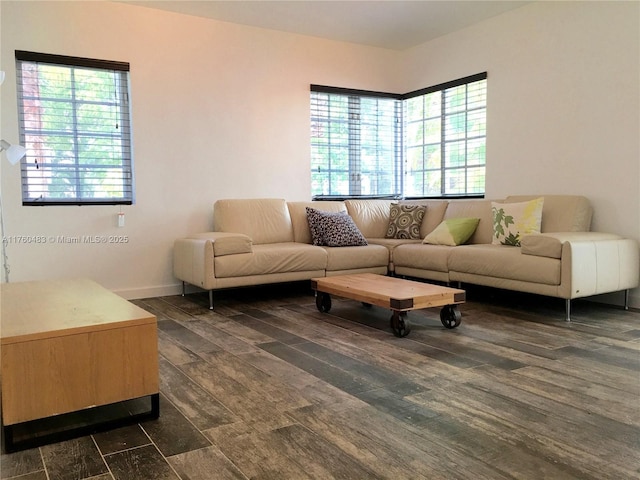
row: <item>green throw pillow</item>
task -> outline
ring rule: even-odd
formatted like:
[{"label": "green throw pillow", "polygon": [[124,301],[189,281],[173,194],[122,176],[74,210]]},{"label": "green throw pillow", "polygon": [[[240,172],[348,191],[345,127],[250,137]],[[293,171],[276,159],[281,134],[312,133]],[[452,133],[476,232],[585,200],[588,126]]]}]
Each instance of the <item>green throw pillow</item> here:
[{"label": "green throw pillow", "polygon": [[500,203],[492,202],[492,209],[494,233],[492,243],[515,246],[521,246],[520,241],[523,235],[541,232],[542,211],[544,198],[542,197],[537,199],[526,202],[512,203]]},{"label": "green throw pillow", "polygon": [[474,233],[479,223],[480,218],[452,218],[443,221],[430,233],[424,238],[423,243],[456,246],[465,243]]}]

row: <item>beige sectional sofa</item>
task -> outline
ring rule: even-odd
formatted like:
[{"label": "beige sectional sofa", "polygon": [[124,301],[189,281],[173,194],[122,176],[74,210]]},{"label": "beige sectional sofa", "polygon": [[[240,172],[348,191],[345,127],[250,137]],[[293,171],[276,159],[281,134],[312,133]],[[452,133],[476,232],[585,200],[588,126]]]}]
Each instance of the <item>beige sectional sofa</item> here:
[{"label": "beige sectional sofa", "polygon": [[[461,282],[564,298],[569,320],[571,299],[625,290],[625,307],[628,301],[628,290],[639,285],[638,242],[617,235],[590,231],[592,209],[586,197],[565,195],[544,195],[541,233],[522,236],[520,247],[492,244],[494,230],[491,200],[428,200],[400,202],[382,199],[309,202],[287,202],[282,199],[236,199],[215,201],[213,232],[196,234],[176,241],[174,248],[174,272],[177,279],[209,291],[210,308],[213,308],[213,291],[227,288],[310,279],[316,277],[365,272],[397,275],[448,283]],[[335,247],[312,245],[306,207],[328,212],[346,212],[366,239],[368,245]],[[391,203],[418,203],[427,207],[420,228],[420,239],[385,239]],[[480,219],[475,231],[465,244],[457,246],[426,244],[421,241],[445,219],[471,217]],[[512,196],[500,201],[504,203],[524,202],[537,196]]]}]

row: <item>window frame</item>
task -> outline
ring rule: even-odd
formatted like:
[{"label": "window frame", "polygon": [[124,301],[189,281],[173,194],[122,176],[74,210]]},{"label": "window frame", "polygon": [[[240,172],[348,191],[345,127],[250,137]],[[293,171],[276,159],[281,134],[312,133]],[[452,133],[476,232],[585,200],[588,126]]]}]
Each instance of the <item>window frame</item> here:
[{"label": "window frame", "polygon": [[[129,64],[130,63],[15,50],[20,141],[27,149],[27,155],[21,160],[22,206],[85,205],[131,205],[135,203],[135,184],[133,164]],[[42,65],[67,68],[70,78],[68,89],[69,97],[45,97],[40,95],[41,79],[37,82],[37,95],[25,95],[25,82],[23,76],[23,64]],[[108,101],[103,99],[95,100],[76,98],[75,93],[80,81],[75,78],[76,73],[95,69],[97,78],[100,74],[112,75],[114,83],[114,100]],[[80,108],[88,105],[98,109],[106,108],[115,120],[114,131],[108,132],[92,131],[79,124],[78,115]],[[53,154],[43,162],[34,145],[43,143],[38,138],[53,136],[67,139],[73,147],[63,153],[67,155],[72,151],[71,164],[56,161],[63,150],[48,147]],[[27,128],[27,122],[38,123],[42,115],[60,111],[64,107],[68,108],[72,118],[66,122],[64,131],[46,127]],[[82,159],[79,146],[82,141],[87,142],[101,140],[106,143],[101,151],[110,157],[113,163],[107,162],[100,163],[96,158]],[[115,188],[117,194],[95,197],[82,192],[94,193],[91,174],[117,172],[106,184],[106,188]],[[67,197],[50,196],[49,185],[56,174],[66,174],[75,195]],[[45,112],[44,107],[35,114],[28,112],[24,102],[29,100],[36,102],[48,101],[53,103],[59,102],[61,106]],[[48,170],[41,180],[43,186],[40,197],[33,196],[31,189],[35,185],[33,172],[42,166]]]},{"label": "window frame", "polygon": [[[403,94],[352,89],[311,84],[311,133],[312,191],[313,186],[314,142],[314,127],[317,120],[314,116],[314,92],[345,95],[355,97],[393,98],[401,102],[399,137],[395,142],[400,145],[399,154],[401,158],[395,163],[400,167],[400,172],[396,172],[396,191],[388,194],[374,195],[353,193],[351,188],[349,195],[331,194],[312,194],[313,199],[379,198],[483,198],[486,191],[486,181],[482,188],[482,192],[470,192],[467,183],[463,193],[446,193],[445,186],[446,173],[452,169],[446,166],[444,161],[440,161],[440,192],[436,195],[424,195],[424,188],[421,195],[407,195],[408,173],[407,159],[408,155],[407,136],[407,101],[418,97],[440,92],[443,98],[447,90],[487,79],[487,71]],[[469,168],[481,167],[486,175],[486,85],[485,87],[484,119],[485,125],[484,139],[485,157],[483,164],[469,166],[466,155],[467,141],[480,137],[467,137],[466,130],[464,139],[465,145],[464,170],[466,182]],[[446,152],[445,145],[452,142],[445,135],[445,122],[449,113],[443,110],[440,115],[442,123],[440,127],[440,143],[442,152]],[[349,171],[350,177],[357,177],[360,172]],[[360,149],[359,145],[350,146],[350,150]],[[465,126],[467,118],[466,114],[468,110],[465,103]],[[465,102],[467,97],[467,90],[465,90]],[[355,164],[350,161],[349,168]]]}]

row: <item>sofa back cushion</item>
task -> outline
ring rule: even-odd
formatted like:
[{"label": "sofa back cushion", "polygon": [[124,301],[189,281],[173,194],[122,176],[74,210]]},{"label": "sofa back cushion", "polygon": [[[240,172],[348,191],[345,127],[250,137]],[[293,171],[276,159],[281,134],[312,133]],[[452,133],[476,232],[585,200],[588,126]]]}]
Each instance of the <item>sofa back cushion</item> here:
[{"label": "sofa back cushion", "polygon": [[358,199],[351,199],[344,202],[347,207],[347,211],[354,220],[360,230],[366,238],[385,238],[389,224],[390,210],[392,203],[406,204],[414,204],[423,205],[427,207],[420,229],[420,235],[421,239],[434,230],[443,219],[444,213],[447,207],[448,201],[444,200],[416,200]]},{"label": "sofa back cushion", "polygon": [[437,227],[442,221],[448,204],[448,200],[405,200],[398,202],[402,204],[415,204],[424,205],[427,207],[420,231],[421,239],[423,239]]},{"label": "sofa back cushion", "polygon": [[566,195],[518,195],[516,196],[510,196],[505,199],[505,203],[523,202],[542,197],[544,198],[541,229],[541,233],[558,232],[572,232],[589,231],[590,229],[593,210],[588,199],[582,196]]},{"label": "sofa back cushion", "polygon": [[356,225],[365,238],[385,238],[389,222],[390,208],[391,203],[398,203],[398,200],[386,199],[350,199],[344,201],[348,212],[354,221]]},{"label": "sofa back cushion", "polygon": [[491,244],[493,236],[493,220],[490,200],[482,199],[477,200],[451,200],[448,205],[444,215],[444,219],[459,218],[479,218],[480,220],[473,234],[466,243],[471,244]]},{"label": "sofa back cushion", "polygon": [[238,233],[244,234],[251,238],[253,244],[263,244],[295,241],[290,214],[284,199],[225,199],[216,201],[214,205],[214,231]]},{"label": "sofa back cushion", "polygon": [[344,202],[338,201],[316,201],[314,202],[289,202],[287,203],[293,227],[294,241],[297,242],[310,244],[312,241],[306,211],[307,207],[326,212],[347,212]]}]

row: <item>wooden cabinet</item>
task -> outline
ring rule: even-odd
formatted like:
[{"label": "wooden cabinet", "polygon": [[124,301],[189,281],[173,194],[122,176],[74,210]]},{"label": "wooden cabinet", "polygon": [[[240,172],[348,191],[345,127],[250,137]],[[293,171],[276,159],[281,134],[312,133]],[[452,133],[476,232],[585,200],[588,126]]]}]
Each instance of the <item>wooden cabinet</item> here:
[{"label": "wooden cabinet", "polygon": [[157,322],[154,316],[89,280],[68,280],[3,284],[0,309],[2,416],[8,450],[12,439],[11,426],[21,423],[146,396],[154,396],[152,409],[157,409],[159,387],[157,337]]}]

